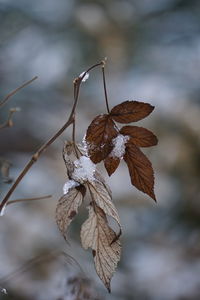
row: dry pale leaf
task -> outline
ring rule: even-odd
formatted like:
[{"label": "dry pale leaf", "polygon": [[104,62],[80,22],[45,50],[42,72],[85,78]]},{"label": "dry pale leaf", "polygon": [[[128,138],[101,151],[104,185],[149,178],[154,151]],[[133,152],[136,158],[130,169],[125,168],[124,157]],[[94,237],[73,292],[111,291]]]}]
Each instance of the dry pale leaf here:
[{"label": "dry pale leaf", "polygon": [[68,227],[70,224],[72,220],[76,215],[78,211],[79,206],[82,204],[83,198],[85,194],[86,189],[82,184],[82,186],[70,189],[68,192],[59,199],[56,209],[56,221],[60,231],[65,239],[66,239],[66,234]]},{"label": "dry pale leaf", "polygon": [[131,138],[127,143],[126,150],[124,157],[125,162],[127,163],[131,179],[132,184],[136,187],[141,191],[149,195],[152,199],[156,200],[154,192],[154,174],[151,163],[148,159],[135,144],[131,142]]},{"label": "dry pale leaf", "polygon": [[64,161],[67,169],[67,173],[70,180],[72,175],[72,174],[74,170],[74,164],[70,156],[71,155],[73,154],[74,148],[73,143],[71,142],[67,141],[64,146],[63,149],[63,153],[62,151],[63,157],[63,159]]},{"label": "dry pale leaf", "polygon": [[108,156],[111,151],[112,151],[113,147],[112,143],[112,139],[116,137],[118,133],[114,123],[112,119],[108,115],[104,114],[105,115],[100,115],[98,116],[92,121],[87,130],[86,136],[86,140],[88,147],[88,153],[90,158],[94,163],[98,163]]},{"label": "dry pale leaf", "polygon": [[112,199],[112,192],[109,186],[100,172],[96,169],[95,171],[95,175],[94,176],[96,181],[101,182],[105,188],[108,192],[111,199]]},{"label": "dry pale leaf", "polygon": [[82,226],[81,231],[81,239],[82,245],[84,249],[92,248],[95,266],[96,272],[107,288],[110,293],[110,282],[114,272],[117,266],[118,261],[120,260],[121,248],[120,241],[117,239],[116,241],[116,234],[108,225],[107,221],[106,216],[102,209],[97,206],[93,204],[89,208],[89,217]]},{"label": "dry pale leaf", "polygon": [[157,145],[158,141],[157,137],[149,130],[146,129],[146,128],[134,126],[125,126],[121,128],[120,133],[126,136],[127,135],[131,137],[132,137],[132,141],[136,146],[143,147],[148,147],[152,146]]},{"label": "dry pale leaf", "polygon": [[115,121],[121,123],[125,123],[125,124],[138,121],[144,118],[150,114],[153,111],[154,107],[155,106],[149,105],[151,104],[135,101],[126,101],[119,104],[112,108],[110,115]]},{"label": "dry pale leaf", "polygon": [[96,205],[102,209],[105,214],[112,217],[118,224],[120,228],[120,232],[121,232],[121,228],[119,216],[117,210],[114,205],[112,201],[111,195],[109,190],[104,186],[102,182],[98,181],[93,181],[95,182],[88,182],[89,186],[90,193],[93,200]]}]

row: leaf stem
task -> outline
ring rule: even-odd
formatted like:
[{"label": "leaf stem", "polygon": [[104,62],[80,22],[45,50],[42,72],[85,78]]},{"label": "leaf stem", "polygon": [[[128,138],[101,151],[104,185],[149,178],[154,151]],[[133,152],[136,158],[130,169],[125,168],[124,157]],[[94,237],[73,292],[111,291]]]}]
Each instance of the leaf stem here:
[{"label": "leaf stem", "polygon": [[108,114],[110,113],[109,105],[108,103],[107,90],[106,86],[105,71],[105,60],[103,60],[102,63],[102,69],[103,81],[104,91],[106,106]]}]

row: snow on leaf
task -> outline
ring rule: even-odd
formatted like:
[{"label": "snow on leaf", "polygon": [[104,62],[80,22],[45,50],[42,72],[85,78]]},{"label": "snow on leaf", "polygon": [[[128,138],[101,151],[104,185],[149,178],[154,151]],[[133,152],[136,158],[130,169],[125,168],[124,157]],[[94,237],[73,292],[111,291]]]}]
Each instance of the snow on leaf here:
[{"label": "snow on leaf", "polygon": [[96,167],[94,163],[91,161],[89,157],[85,156],[81,156],[79,160],[74,161],[74,171],[71,176],[71,178],[80,183],[84,183],[87,181],[93,181],[94,179],[94,175]]},{"label": "snow on leaf", "polygon": [[120,228],[120,232],[121,230],[121,228],[119,216],[117,211],[112,201],[111,194],[108,192],[110,192],[102,182],[98,181],[93,181],[95,182],[89,182],[89,190],[90,190],[93,201],[94,202],[95,202],[97,206],[101,208],[105,214],[112,217],[118,224]]},{"label": "snow on leaf", "polygon": [[110,282],[114,272],[117,266],[117,264],[120,259],[121,247],[119,239],[115,240],[116,234],[108,225],[107,221],[106,216],[102,209],[95,205],[93,206],[90,205],[89,210],[89,217],[82,226],[81,231],[81,239],[82,245],[84,249],[92,248],[93,255],[94,259],[95,268],[98,275],[110,293]]},{"label": "snow on leaf", "polygon": [[124,157],[125,162],[127,163],[131,179],[132,184],[136,187],[141,191],[149,195],[152,199],[156,200],[154,192],[154,174],[151,163],[148,159],[141,151],[136,145],[129,140],[127,144],[126,151]]},{"label": "snow on leaf", "polygon": [[98,163],[108,156],[111,151],[112,151],[113,147],[112,143],[112,139],[116,137],[118,133],[115,124],[111,118],[106,114],[97,116],[93,121],[92,121],[87,130],[86,136],[86,140],[88,147],[88,153],[91,159],[94,163]]},{"label": "snow on leaf", "polygon": [[63,189],[63,194],[67,194],[70,189],[76,187],[80,185],[79,183],[73,180],[69,180],[64,184]]},{"label": "snow on leaf", "polygon": [[125,124],[138,121],[146,117],[153,111],[154,107],[155,106],[149,105],[151,104],[135,101],[125,101],[120,104],[113,107],[110,113],[110,116],[117,122],[121,123],[125,123]]},{"label": "snow on leaf", "polygon": [[56,209],[56,221],[59,229],[65,239],[66,239],[66,234],[68,227],[75,216],[77,214],[79,206],[81,205],[83,200],[85,187],[81,185],[81,190],[80,187],[74,188],[72,188],[65,194],[59,199]]},{"label": "snow on leaf", "polygon": [[142,127],[132,126],[125,126],[121,128],[120,133],[126,136],[128,135],[132,138],[132,142],[137,146],[142,147],[148,147],[152,146],[157,145],[158,141],[156,136],[150,131]]},{"label": "snow on leaf", "polygon": [[117,137],[112,140],[114,147],[111,153],[105,158],[104,163],[104,164],[109,176],[111,176],[116,170],[119,165],[120,161],[120,159],[122,159],[125,152],[125,150],[126,144],[130,137],[126,135],[118,134]]},{"label": "snow on leaf", "polygon": [[116,157],[118,158],[122,158],[125,152],[125,146],[128,140],[129,140],[129,136],[120,134],[118,134],[117,137],[112,140],[112,142],[114,146],[114,147],[111,153],[110,152],[110,156]]}]

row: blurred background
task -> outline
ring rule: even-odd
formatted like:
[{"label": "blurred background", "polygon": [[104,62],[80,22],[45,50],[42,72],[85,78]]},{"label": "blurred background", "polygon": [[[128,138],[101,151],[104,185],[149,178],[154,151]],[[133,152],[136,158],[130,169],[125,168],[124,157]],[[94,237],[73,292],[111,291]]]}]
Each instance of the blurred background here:
[{"label": "blurred background", "polygon": [[[200,2],[196,0],[97,0],[93,1],[69,0],[37,0],[33,1],[21,0],[0,0],[0,99],[24,82],[38,75],[38,79],[15,95],[0,111],[0,123],[5,122],[10,107],[20,107],[21,111],[13,116],[14,126],[0,131],[0,151],[1,161],[6,160],[12,163],[9,176],[15,179],[33,153],[53,134],[62,126],[69,115],[73,99],[73,79],[90,66],[107,57],[106,72],[109,102],[111,107],[125,100],[135,100],[148,102],[155,106],[154,112],[147,118],[135,124],[151,129],[159,138],[158,146],[143,150],[152,162],[155,171],[157,204],[131,186],[127,168],[122,162],[118,171],[110,178],[106,176],[104,168],[100,166],[113,192],[113,199],[121,218],[123,232],[122,239],[123,248],[121,261],[112,280],[112,294],[108,294],[95,272],[91,252],[81,249],[79,233],[81,224],[87,218],[87,211],[84,206],[71,226],[68,244],[64,241],[59,232],[55,220],[55,209],[66,179],[66,171],[62,158],[63,142],[71,137],[70,128],[48,149],[31,169],[17,188],[10,199],[37,197],[51,194],[53,198],[15,204],[8,207],[4,216],[0,217],[0,288],[7,288],[8,295],[0,293],[0,299],[53,300],[101,299],[114,300],[191,300],[200,298],[200,141]],[[105,112],[105,107],[100,68],[90,72],[90,78],[82,85],[77,114],[77,140],[81,140],[91,120],[98,114]],[[0,189],[1,200],[10,186],[2,177]]]}]

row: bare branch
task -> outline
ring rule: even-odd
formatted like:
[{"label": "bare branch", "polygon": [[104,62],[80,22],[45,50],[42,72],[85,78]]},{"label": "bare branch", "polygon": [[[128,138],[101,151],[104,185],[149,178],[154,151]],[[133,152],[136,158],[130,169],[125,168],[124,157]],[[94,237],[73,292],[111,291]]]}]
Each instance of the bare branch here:
[{"label": "bare branch", "polygon": [[8,117],[7,121],[2,124],[0,124],[0,129],[6,128],[7,127],[11,127],[13,126],[13,122],[12,117],[15,112],[19,112],[21,110],[17,107],[15,108],[11,108],[9,111]]},{"label": "bare branch", "polygon": [[74,98],[74,102],[70,115],[68,119],[62,127],[45,143],[39,148],[31,158],[17,178],[6,195],[2,201],[0,205],[0,213],[1,211],[8,201],[8,200],[20,182],[32,166],[38,159],[43,152],[63,133],[65,129],[66,129],[72,124],[74,119],[74,115],[76,108],[78,100],[80,88],[80,86],[84,77],[85,77],[88,72],[97,67],[103,65],[103,61],[101,61],[101,62],[94,65],[89,68],[85,71],[81,77],[77,77],[73,82],[76,86]]},{"label": "bare branch", "polygon": [[10,98],[20,90],[22,89],[34,81],[38,78],[36,75],[35,77],[28,81],[23,84],[8,94],[0,103],[0,107],[2,107],[9,99]]},{"label": "bare branch", "polygon": [[7,202],[7,206],[11,204],[17,203],[20,202],[30,201],[39,200],[47,199],[52,197],[52,195],[48,195],[44,196],[31,198],[26,198],[11,200]]}]

